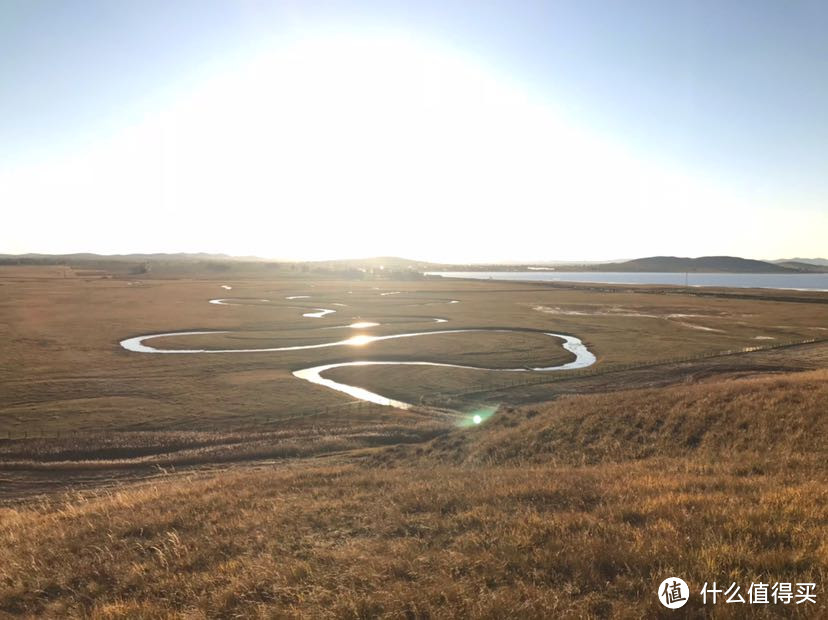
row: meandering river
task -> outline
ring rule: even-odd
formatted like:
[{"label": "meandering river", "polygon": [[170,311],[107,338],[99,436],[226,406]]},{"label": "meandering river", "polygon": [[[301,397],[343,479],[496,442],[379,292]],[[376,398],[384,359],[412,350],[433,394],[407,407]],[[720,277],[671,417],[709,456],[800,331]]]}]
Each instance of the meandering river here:
[{"label": "meandering river", "polygon": [[[577,337],[549,332],[537,332],[542,335],[562,340],[562,347],[574,355],[575,359],[567,363],[549,366],[509,368],[490,368],[446,363],[423,360],[402,361],[372,360],[351,361],[319,365],[294,371],[293,375],[300,379],[347,394],[357,399],[382,405],[406,409],[411,408],[413,404],[386,397],[357,386],[349,385],[323,377],[323,373],[338,368],[353,366],[428,366],[480,370],[495,372],[547,372],[583,368],[595,364],[596,358]],[[362,334],[348,338],[322,343],[276,347],[233,349],[175,349],[154,347],[145,342],[160,338],[174,338],[201,335],[238,333],[226,330],[188,331],[162,333],[137,336],[125,339],[120,342],[121,347],[134,353],[167,354],[215,354],[272,353],[354,346],[365,346],[375,342],[397,339],[423,337],[444,334],[492,332],[501,333],[525,333],[532,330],[501,328],[462,328],[412,332],[378,336]],[[380,324],[376,322],[361,322],[339,327],[352,327],[368,328]],[[312,318],[321,318],[333,310],[324,313],[307,313],[302,316]],[[233,305],[226,300],[210,300],[210,304]],[[447,319],[428,319],[443,323]],[[447,303],[456,303],[453,299]]]}]

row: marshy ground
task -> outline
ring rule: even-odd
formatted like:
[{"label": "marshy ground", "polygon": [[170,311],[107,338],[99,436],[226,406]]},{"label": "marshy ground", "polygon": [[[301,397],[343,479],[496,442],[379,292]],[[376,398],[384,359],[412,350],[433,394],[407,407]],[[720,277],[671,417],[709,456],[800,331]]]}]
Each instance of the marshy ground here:
[{"label": "marshy ground", "polygon": [[[0,333],[6,345],[0,366],[0,569],[0,613],[37,617],[233,617],[656,617],[664,611],[653,593],[664,576],[681,575],[696,594],[704,582],[798,581],[818,583],[817,604],[750,607],[756,617],[819,617],[828,611],[823,589],[828,571],[826,433],[828,346],[828,293],[689,290],[675,288],[568,286],[495,282],[347,280],[312,274],[277,273],[269,277],[136,279],[6,268],[0,272]],[[494,327],[547,331],[580,337],[598,359],[589,369],[544,374],[402,366],[338,368],[329,377],[421,406],[407,411],[356,402],[344,394],[294,378],[293,369],[351,359],[425,360],[494,368],[567,363],[572,355],[538,332],[453,334],[376,342],[361,346],[273,353],[160,355],[126,352],[118,342],[141,334],[225,330],[233,333],[153,340],[153,346],[236,349],[322,343],[358,335]],[[746,608],[702,606],[697,596],[685,609],[688,616],[743,617]],[[495,412],[478,426],[466,422],[476,411]],[[320,309],[337,310],[317,318],[302,316]],[[222,297],[235,305],[207,303]]]}]

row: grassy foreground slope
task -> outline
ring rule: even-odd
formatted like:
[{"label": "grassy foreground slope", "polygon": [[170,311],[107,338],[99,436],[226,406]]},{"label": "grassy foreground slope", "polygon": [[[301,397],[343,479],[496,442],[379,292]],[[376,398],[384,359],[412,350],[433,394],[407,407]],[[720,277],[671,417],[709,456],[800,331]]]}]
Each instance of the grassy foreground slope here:
[{"label": "grassy foreground slope", "polygon": [[[502,411],[477,429],[458,431],[421,445],[358,452],[335,458],[302,460],[165,479],[39,505],[0,509],[0,613],[38,617],[348,617],[352,618],[477,617],[706,617],[826,617],[828,564],[828,370],[767,377],[709,382],[668,388],[562,398],[546,405]],[[698,592],[703,582],[716,580],[719,584],[784,581],[817,583],[817,604],[702,606]],[[667,576],[682,576],[692,589],[691,601],[679,614],[660,607],[654,591]]]}]

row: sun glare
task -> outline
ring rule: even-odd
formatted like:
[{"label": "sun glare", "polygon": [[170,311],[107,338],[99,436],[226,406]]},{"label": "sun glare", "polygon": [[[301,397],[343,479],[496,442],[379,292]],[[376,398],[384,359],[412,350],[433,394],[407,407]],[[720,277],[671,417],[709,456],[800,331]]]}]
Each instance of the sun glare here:
[{"label": "sun glare", "polygon": [[[42,244],[58,249],[99,248],[101,239],[121,239],[124,231],[109,214],[115,203],[122,212],[139,212],[128,237],[141,240],[141,251],[193,250],[283,258],[325,259],[361,255],[396,255],[452,262],[496,259],[492,251],[514,260],[547,247],[550,230],[564,225],[567,232],[590,230],[591,248],[601,248],[607,259],[626,255],[631,239],[616,233],[626,229],[651,243],[664,237],[664,220],[651,216],[669,207],[671,212],[693,212],[680,240],[671,239],[670,253],[702,253],[716,248],[721,234],[739,228],[746,238],[786,239],[778,234],[765,235],[772,219],[745,216],[744,200],[700,177],[669,168],[669,161],[641,159],[603,134],[595,133],[501,73],[452,48],[395,34],[384,36],[333,36],[291,41],[225,68],[120,133],[93,135],[71,155],[0,174],[0,204],[16,204],[22,228],[40,229],[44,206],[55,205]],[[579,234],[558,234],[555,256],[582,256],[585,250]],[[827,220],[814,228],[799,211],[790,210],[785,225],[816,236]],[[67,239],[60,231],[72,227],[78,217],[98,224]],[[509,214],[495,219],[470,216],[472,205],[476,213]],[[711,230],[707,217],[714,217],[719,224]]]},{"label": "sun glare", "polygon": [[374,341],[375,337],[370,336],[366,335],[358,335],[352,337],[345,341],[347,345],[356,346],[361,346],[369,343]]}]

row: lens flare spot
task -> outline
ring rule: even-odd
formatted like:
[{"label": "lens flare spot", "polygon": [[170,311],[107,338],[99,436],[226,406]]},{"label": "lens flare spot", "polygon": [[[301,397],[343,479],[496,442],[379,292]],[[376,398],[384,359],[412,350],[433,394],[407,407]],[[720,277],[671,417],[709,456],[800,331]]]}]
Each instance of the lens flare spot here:
[{"label": "lens flare spot", "polygon": [[473,419],[474,424],[480,424],[482,421],[483,420],[481,416],[479,415],[474,415],[472,421]]}]

